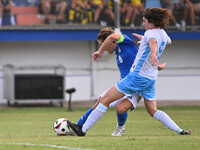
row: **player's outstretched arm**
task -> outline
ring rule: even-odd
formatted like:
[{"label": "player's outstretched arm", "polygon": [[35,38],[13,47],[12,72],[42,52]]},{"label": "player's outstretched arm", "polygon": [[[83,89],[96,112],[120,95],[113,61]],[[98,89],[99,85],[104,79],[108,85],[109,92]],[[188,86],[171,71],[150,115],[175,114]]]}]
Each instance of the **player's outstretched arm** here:
[{"label": "player's outstretched arm", "polygon": [[92,54],[93,59],[94,63],[96,60],[100,60],[102,56],[104,51],[98,51],[100,50],[97,51]]},{"label": "player's outstretched arm", "polygon": [[99,60],[101,59],[104,51],[106,51],[110,54],[112,54],[114,50],[115,49],[110,48],[110,47],[113,43],[114,42],[115,44],[115,41],[119,41],[121,37],[120,34],[111,34],[111,36],[110,34],[102,44],[98,50],[99,51],[94,52],[92,56],[93,56],[93,59],[94,61]]},{"label": "player's outstretched arm", "polygon": [[143,35],[138,34],[134,33],[131,34],[136,37],[140,40],[142,40]]},{"label": "player's outstretched arm", "polygon": [[159,64],[158,57],[156,55],[157,50],[157,46],[156,39],[152,38],[149,40],[149,46],[151,53],[151,61],[153,66],[157,66]]}]

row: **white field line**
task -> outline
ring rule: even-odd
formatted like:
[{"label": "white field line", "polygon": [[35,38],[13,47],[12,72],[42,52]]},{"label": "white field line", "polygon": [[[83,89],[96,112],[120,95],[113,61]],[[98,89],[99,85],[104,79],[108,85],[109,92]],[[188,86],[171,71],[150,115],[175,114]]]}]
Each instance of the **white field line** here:
[{"label": "white field line", "polygon": [[89,149],[77,148],[62,146],[55,145],[43,144],[39,144],[25,143],[9,143],[11,142],[7,143],[4,143],[0,142],[1,145],[19,145],[34,146],[38,146],[49,147],[62,149],[75,150],[92,150],[94,149]]}]

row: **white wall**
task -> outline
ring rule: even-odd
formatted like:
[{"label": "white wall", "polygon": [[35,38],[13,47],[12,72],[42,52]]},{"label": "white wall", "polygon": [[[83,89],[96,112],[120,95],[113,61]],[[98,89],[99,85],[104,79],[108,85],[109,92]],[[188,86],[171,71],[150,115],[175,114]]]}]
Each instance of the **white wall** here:
[{"label": "white wall", "polygon": [[[77,92],[73,94],[73,100],[90,100],[91,94],[91,70],[90,70],[92,62],[91,51],[91,47],[95,43],[87,42],[82,42],[74,41],[66,42],[62,41],[60,42],[4,42],[0,43],[1,47],[0,52],[0,67],[1,71],[0,76],[0,102],[7,102],[3,98],[2,91],[3,91],[2,87],[3,81],[2,71],[3,65],[7,64],[22,65],[42,65],[51,64],[55,65],[57,64],[61,64],[66,67],[66,89],[68,88],[75,87]],[[66,93],[66,98],[68,101],[68,96]]]},{"label": "white wall", "polygon": [[163,62],[167,62],[167,66],[165,70],[159,72],[159,76],[156,84],[157,92],[157,98],[160,100],[200,100],[200,95],[199,93],[200,89],[199,84],[200,86],[200,47],[200,41],[196,40],[196,41],[191,40],[189,41],[182,41],[176,40],[175,42],[174,40],[172,46],[168,47],[161,58],[162,63]]},{"label": "white wall", "polygon": [[[0,57],[0,69],[2,69],[4,64],[28,65],[61,64],[67,68],[66,81],[66,88],[76,87],[77,92],[73,96],[73,101],[90,100],[97,97],[106,89],[112,86],[120,78],[115,61],[115,55],[104,55],[101,61],[94,63],[93,64],[91,54],[96,49],[95,42],[79,41],[61,41],[59,42],[1,42]],[[157,92],[157,100],[200,100],[199,88],[200,82],[200,43],[199,41],[180,41],[176,40],[171,47],[168,47],[161,58],[160,62],[167,62],[167,66],[165,70],[159,72],[159,76],[156,84]],[[2,95],[2,83],[3,79],[1,70],[0,75],[0,103],[5,102]],[[94,70],[90,69],[94,68]],[[68,97],[66,97],[67,101]]]}]

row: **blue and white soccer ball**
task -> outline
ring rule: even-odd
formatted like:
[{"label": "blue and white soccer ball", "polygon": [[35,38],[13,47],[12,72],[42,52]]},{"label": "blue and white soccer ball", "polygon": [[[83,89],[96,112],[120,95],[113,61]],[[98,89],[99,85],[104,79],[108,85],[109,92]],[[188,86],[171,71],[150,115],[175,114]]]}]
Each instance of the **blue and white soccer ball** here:
[{"label": "blue and white soccer ball", "polygon": [[62,135],[69,135],[71,130],[67,123],[67,119],[65,118],[60,118],[56,120],[54,124],[53,128],[56,133],[56,134],[61,136]]}]

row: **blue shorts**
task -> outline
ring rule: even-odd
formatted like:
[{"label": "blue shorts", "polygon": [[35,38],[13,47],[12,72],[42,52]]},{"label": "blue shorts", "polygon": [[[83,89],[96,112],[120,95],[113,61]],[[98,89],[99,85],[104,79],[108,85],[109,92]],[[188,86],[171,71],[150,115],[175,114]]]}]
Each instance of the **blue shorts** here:
[{"label": "blue shorts", "polygon": [[121,80],[117,83],[116,84],[116,88],[121,92],[125,94],[129,94],[132,95],[137,92],[141,92],[139,93],[146,99],[150,100],[154,100],[156,98],[155,93],[155,80],[147,79],[149,78],[144,77],[132,72],[130,72],[125,78]]}]

